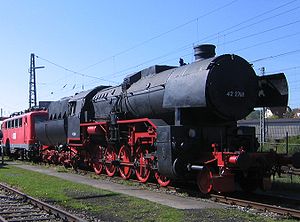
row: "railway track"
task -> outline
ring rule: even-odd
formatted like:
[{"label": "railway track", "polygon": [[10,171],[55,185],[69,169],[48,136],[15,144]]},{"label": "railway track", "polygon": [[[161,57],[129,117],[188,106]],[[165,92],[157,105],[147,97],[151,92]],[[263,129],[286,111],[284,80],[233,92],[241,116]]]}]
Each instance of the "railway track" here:
[{"label": "railway track", "polygon": [[211,194],[211,199],[216,202],[225,203],[225,204],[234,205],[250,208],[259,210],[264,211],[266,211],[286,216],[295,218],[300,219],[300,210],[296,209],[283,207],[275,205],[268,204],[242,199],[225,196],[221,195]]},{"label": "railway track", "polygon": [[86,221],[57,208],[46,203],[31,197],[5,185],[0,183],[0,222],[8,222],[31,221],[51,221],[78,222],[82,222]]},{"label": "railway track", "polygon": [[[300,219],[300,200],[296,199],[291,199],[287,197],[274,196],[257,194],[253,194],[249,196],[244,194],[235,193],[235,194],[228,196],[219,195],[215,194],[207,195],[205,197],[213,201],[230,205],[238,206],[270,212],[299,219]],[[176,195],[179,194],[188,194],[188,197],[193,198],[199,198],[204,197],[200,195],[196,185],[191,184],[191,186],[187,187],[177,183],[175,188],[174,186],[161,187],[156,183],[149,182],[145,184],[135,179],[128,179],[126,183],[130,182],[132,185],[137,184],[144,186],[146,188],[161,190],[163,192],[171,193]],[[113,182],[122,184],[124,180],[119,177],[110,177],[104,174],[101,174],[100,178],[108,180]],[[89,174],[89,172],[84,170],[78,170],[77,173],[82,174]],[[75,221],[77,220],[68,219],[67,221]],[[1,211],[1,204],[0,209]]]},{"label": "railway track", "polygon": [[281,173],[284,174],[293,175],[300,176],[300,169],[293,168],[289,167],[282,167],[281,169]]},{"label": "railway track", "polygon": [[[279,215],[300,219],[300,200],[297,200],[284,197],[265,195],[252,194],[252,198],[246,199],[249,197],[241,198],[236,198],[234,197],[215,194],[211,194],[205,197],[215,202],[222,203],[229,205],[234,205],[258,210],[264,212],[268,212],[275,213]],[[164,190],[169,191],[173,191],[172,193],[180,191],[181,192],[188,192],[190,197],[199,198],[203,198],[203,196],[196,192],[192,190],[186,190],[183,188],[179,189],[175,187],[169,186],[167,187],[163,187]],[[271,202],[269,204],[256,201],[250,199],[263,200],[267,202]],[[153,188],[158,187],[154,184],[148,185]],[[294,209],[295,206],[298,206],[299,209]]]},{"label": "railway track", "polygon": [[[244,207],[254,209],[265,212],[271,212],[276,214],[290,217],[300,219],[300,200],[286,197],[279,196],[275,196],[259,194],[254,193],[250,195],[246,195],[245,193],[241,193],[237,192],[237,193],[227,196],[215,194],[205,195],[205,197],[215,202]],[[199,192],[196,186],[195,187],[191,184],[189,188],[178,185],[178,183],[176,187],[173,186],[161,187],[156,183],[149,182],[144,184],[137,180],[133,179],[129,179],[130,182],[138,184],[142,184],[151,189],[157,189],[165,191],[179,194],[180,193],[187,193],[189,197],[194,198],[203,198],[203,195],[199,194]],[[116,182],[123,181],[123,179],[116,177],[110,177],[103,175],[106,178],[108,178],[112,181]]]}]

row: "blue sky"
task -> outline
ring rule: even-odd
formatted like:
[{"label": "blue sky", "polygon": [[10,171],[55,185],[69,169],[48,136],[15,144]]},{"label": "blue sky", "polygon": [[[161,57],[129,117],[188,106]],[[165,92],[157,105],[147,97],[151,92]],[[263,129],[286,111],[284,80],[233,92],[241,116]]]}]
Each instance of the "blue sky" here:
[{"label": "blue sky", "polygon": [[30,53],[35,53],[37,66],[45,66],[44,69],[37,70],[37,80],[38,100],[56,100],[62,97],[71,95],[83,89],[89,89],[99,85],[113,85],[121,83],[124,77],[128,74],[155,64],[177,65],[180,57],[189,63],[193,61],[193,45],[201,43],[211,43],[217,46],[217,54],[232,53],[237,54],[252,62],[257,73],[261,67],[265,67],[267,72],[286,72],[290,89],[290,100],[289,104],[292,108],[300,107],[299,87],[300,83],[300,0],[265,0],[261,1],[237,0],[210,1],[198,0],[175,1],[167,0],[161,1],[157,0],[147,1],[133,0],[129,1],[67,0],[14,0],[8,1],[0,0],[1,5],[0,22],[1,33],[0,38],[1,91],[0,96],[0,107],[5,115],[28,108]]}]

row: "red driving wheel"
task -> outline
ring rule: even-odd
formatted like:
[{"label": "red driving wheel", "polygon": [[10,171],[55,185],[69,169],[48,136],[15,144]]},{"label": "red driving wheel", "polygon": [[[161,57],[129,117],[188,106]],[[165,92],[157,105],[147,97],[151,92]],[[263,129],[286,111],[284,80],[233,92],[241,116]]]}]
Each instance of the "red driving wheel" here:
[{"label": "red driving wheel", "polygon": [[202,194],[207,194],[211,191],[213,187],[212,180],[212,173],[209,169],[208,167],[204,167],[197,175],[197,184]]},{"label": "red driving wheel", "polygon": [[116,167],[113,163],[113,161],[115,161],[117,156],[116,153],[115,148],[111,145],[109,145],[106,150],[105,155],[105,166],[106,166],[105,168],[107,175],[111,177],[114,176],[114,175],[116,171]]},{"label": "red driving wheel", "polygon": [[169,185],[171,181],[168,177],[161,175],[157,170],[155,173],[155,177],[157,181],[160,185],[160,186],[164,187]]},{"label": "red driving wheel", "polygon": [[120,165],[119,170],[120,174],[123,179],[129,179],[132,173],[131,166],[129,166],[130,160],[130,148],[127,146],[123,145],[120,149],[118,157],[120,161]]},{"label": "red driving wheel", "polygon": [[103,157],[103,148],[101,146],[97,146],[92,157],[92,162],[93,168],[95,172],[97,175],[101,174],[101,173],[103,169],[103,161],[102,163]]},{"label": "red driving wheel", "polygon": [[137,177],[140,182],[144,183],[149,179],[150,173],[149,159],[145,158],[145,154],[148,154],[148,149],[144,149],[144,150],[140,147],[139,147],[136,152],[136,163],[135,172]]}]

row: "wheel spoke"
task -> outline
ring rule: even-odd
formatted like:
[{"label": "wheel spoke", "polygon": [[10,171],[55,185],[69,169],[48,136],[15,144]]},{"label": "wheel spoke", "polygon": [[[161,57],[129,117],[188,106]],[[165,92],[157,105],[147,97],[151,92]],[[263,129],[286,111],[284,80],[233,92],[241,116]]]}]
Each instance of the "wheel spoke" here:
[{"label": "wheel spoke", "polygon": [[139,147],[136,152],[136,161],[138,165],[135,170],[136,175],[139,181],[143,182],[144,184],[148,180],[150,175],[150,171],[149,160],[145,158],[145,154],[148,154],[148,149],[143,150],[141,147]]},{"label": "wheel spoke", "polygon": [[116,171],[116,167],[113,163],[116,159],[116,153],[115,148],[112,145],[108,146],[108,147],[106,151],[105,158],[106,165],[105,163],[106,167],[105,168],[107,175],[111,177],[114,176],[114,175]]},{"label": "wheel spoke", "polygon": [[119,153],[120,166],[119,169],[120,174],[123,179],[129,179],[132,171],[130,166],[126,165],[122,165],[122,164],[126,164],[130,163],[130,150],[128,146],[123,145],[120,150]]},{"label": "wheel spoke", "polygon": [[200,190],[203,194],[209,194],[207,193],[211,192],[213,186],[212,181],[212,172],[208,169],[210,168],[204,167],[197,175],[197,184]]},{"label": "wheel spoke", "polygon": [[168,177],[161,175],[157,170],[155,173],[155,177],[157,181],[160,185],[160,186],[164,187],[169,185],[171,181]]},{"label": "wheel spoke", "polygon": [[92,162],[93,168],[95,172],[97,175],[101,174],[101,173],[103,169],[103,161],[102,163],[103,155],[103,150],[101,146],[96,146],[95,150],[94,150],[92,158]]}]

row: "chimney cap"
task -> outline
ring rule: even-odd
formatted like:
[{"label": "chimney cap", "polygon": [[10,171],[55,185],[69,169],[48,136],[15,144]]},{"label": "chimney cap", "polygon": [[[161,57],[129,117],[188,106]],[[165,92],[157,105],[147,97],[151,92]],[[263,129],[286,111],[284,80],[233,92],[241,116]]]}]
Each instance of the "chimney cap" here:
[{"label": "chimney cap", "polygon": [[195,60],[201,60],[213,57],[216,55],[215,50],[216,46],[212,44],[202,44],[194,46],[194,52]]}]

